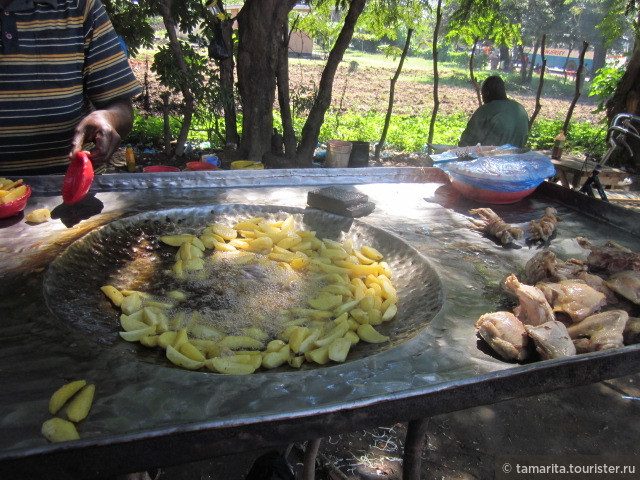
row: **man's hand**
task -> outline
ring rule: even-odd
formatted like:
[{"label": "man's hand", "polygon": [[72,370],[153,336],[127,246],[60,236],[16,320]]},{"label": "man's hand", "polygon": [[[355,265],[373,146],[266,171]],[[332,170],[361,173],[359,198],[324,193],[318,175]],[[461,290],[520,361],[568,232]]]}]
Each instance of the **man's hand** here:
[{"label": "man's hand", "polygon": [[82,119],[75,129],[70,156],[71,158],[79,151],[83,149],[83,145],[88,142],[94,142],[95,148],[90,151],[90,157],[94,165],[106,163],[120,145],[121,138],[129,132],[133,123],[133,109],[130,99],[117,99],[103,108],[94,111]]}]

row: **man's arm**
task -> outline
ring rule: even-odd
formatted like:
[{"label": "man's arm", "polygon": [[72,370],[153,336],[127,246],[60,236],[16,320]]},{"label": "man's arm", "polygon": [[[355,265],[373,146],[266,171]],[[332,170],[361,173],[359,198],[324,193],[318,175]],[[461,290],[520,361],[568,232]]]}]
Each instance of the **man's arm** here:
[{"label": "man's arm", "polygon": [[119,146],[122,138],[128,134],[132,127],[134,118],[132,102],[130,98],[119,98],[92,112],[81,120],[75,129],[70,156],[74,155],[81,150],[85,142],[93,142],[96,146],[91,152],[90,158],[94,164],[106,163]]}]

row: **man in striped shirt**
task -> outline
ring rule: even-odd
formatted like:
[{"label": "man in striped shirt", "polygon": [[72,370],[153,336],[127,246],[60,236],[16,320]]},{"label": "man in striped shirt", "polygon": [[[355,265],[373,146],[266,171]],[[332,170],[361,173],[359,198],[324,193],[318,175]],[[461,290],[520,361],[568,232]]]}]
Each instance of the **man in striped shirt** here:
[{"label": "man in striped shirt", "polygon": [[83,149],[91,148],[91,159],[96,167],[107,162],[119,145],[121,138],[129,132],[133,122],[133,111],[131,98],[140,93],[140,87],[133,74],[122,46],[102,5],[99,0],[0,0],[0,176],[64,173],[72,155]]}]

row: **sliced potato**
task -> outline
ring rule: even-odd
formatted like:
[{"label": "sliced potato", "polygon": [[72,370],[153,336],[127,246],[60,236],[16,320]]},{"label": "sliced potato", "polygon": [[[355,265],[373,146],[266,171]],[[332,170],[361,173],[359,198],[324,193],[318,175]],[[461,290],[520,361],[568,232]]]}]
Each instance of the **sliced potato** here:
[{"label": "sliced potato", "polygon": [[53,443],[61,442],[80,439],[80,437],[74,424],[67,420],[58,417],[54,417],[47,420],[42,424],[41,432],[47,440]]},{"label": "sliced potato", "polygon": [[172,346],[168,345],[166,349],[166,356],[169,361],[174,364],[183,368],[190,370],[197,370],[201,368],[205,365],[204,361],[197,361],[192,359],[181,353]]},{"label": "sliced potato", "polygon": [[32,223],[43,223],[49,221],[51,218],[51,210],[44,208],[36,209],[27,214],[25,218],[26,221]]},{"label": "sliced potato", "polygon": [[372,247],[368,246],[362,246],[361,249],[361,253],[366,257],[371,259],[375,261],[383,260],[383,256],[379,251]]},{"label": "sliced potato", "polygon": [[328,358],[336,362],[341,363],[345,361],[350,349],[352,344],[349,338],[336,338],[329,344],[328,349]]},{"label": "sliced potato", "polygon": [[156,326],[148,326],[142,329],[130,331],[118,332],[121,338],[127,341],[131,342],[135,342],[140,341],[140,339],[146,336],[153,335],[156,331]]},{"label": "sliced potato", "polygon": [[64,385],[54,392],[49,401],[49,412],[53,415],[57,413],[69,399],[86,385],[86,380],[77,380],[72,382],[71,382]]},{"label": "sliced potato", "polygon": [[95,385],[91,384],[84,387],[70,402],[66,410],[66,414],[69,420],[74,422],[78,422],[86,418],[92,405],[95,393]]},{"label": "sliced potato", "polygon": [[382,343],[388,341],[389,337],[381,334],[371,325],[367,324],[363,324],[358,327],[357,332],[358,336],[364,341],[368,343]]},{"label": "sliced potato", "polygon": [[101,286],[101,290],[107,297],[116,307],[120,307],[124,299],[124,297],[118,289],[113,286],[109,285]]},{"label": "sliced potato", "polygon": [[227,374],[244,375],[251,374],[256,370],[253,366],[247,363],[238,362],[233,356],[229,356],[225,357],[216,357],[206,360],[203,364],[210,370],[223,374]]}]

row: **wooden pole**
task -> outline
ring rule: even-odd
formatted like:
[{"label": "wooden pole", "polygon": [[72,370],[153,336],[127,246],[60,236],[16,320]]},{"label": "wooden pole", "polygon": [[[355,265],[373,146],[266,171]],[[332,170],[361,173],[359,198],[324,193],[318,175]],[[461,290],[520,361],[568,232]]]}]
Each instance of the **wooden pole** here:
[{"label": "wooden pole", "polygon": [[430,418],[409,421],[406,435],[403,459],[403,480],[420,480],[423,478],[421,474],[422,468],[422,453],[428,425]]},{"label": "wooden pole", "polygon": [[407,32],[407,36],[402,54],[401,55],[398,66],[394,75],[390,82],[390,86],[389,101],[382,134],[380,139],[375,148],[375,152],[374,157],[376,162],[379,162],[381,152],[385,143],[388,130],[390,124],[394,101],[395,91],[395,86],[399,77],[410,46],[411,38],[414,30],[410,27]]},{"label": "wooden pole", "polygon": [[432,147],[434,132],[435,121],[439,107],[438,86],[439,81],[438,70],[438,50],[437,45],[439,30],[442,18],[442,0],[438,0],[436,14],[436,20],[433,37],[433,54],[434,76],[434,107],[430,122],[428,138],[428,153],[432,153]]},{"label": "wooden pole", "polygon": [[546,45],[546,34],[542,36],[541,47],[541,55],[542,63],[540,75],[538,88],[537,90],[535,108],[529,121],[529,131],[530,131],[541,108],[541,104],[540,99],[543,87],[544,81],[544,76],[546,68],[545,43]]},{"label": "wooden pole", "polygon": [[479,107],[481,107],[482,103],[481,92],[480,87],[475,77],[474,72],[474,68],[473,66],[476,48],[480,37],[475,37],[471,53],[469,62],[469,66],[471,82],[473,86],[476,93]]},{"label": "wooden pole", "polygon": [[569,108],[562,130],[567,134],[571,118],[576,104],[580,96],[580,88],[582,73],[584,65],[584,58],[589,45],[587,41],[583,41],[582,51],[580,52],[578,69],[576,73],[575,93],[572,101]]}]

